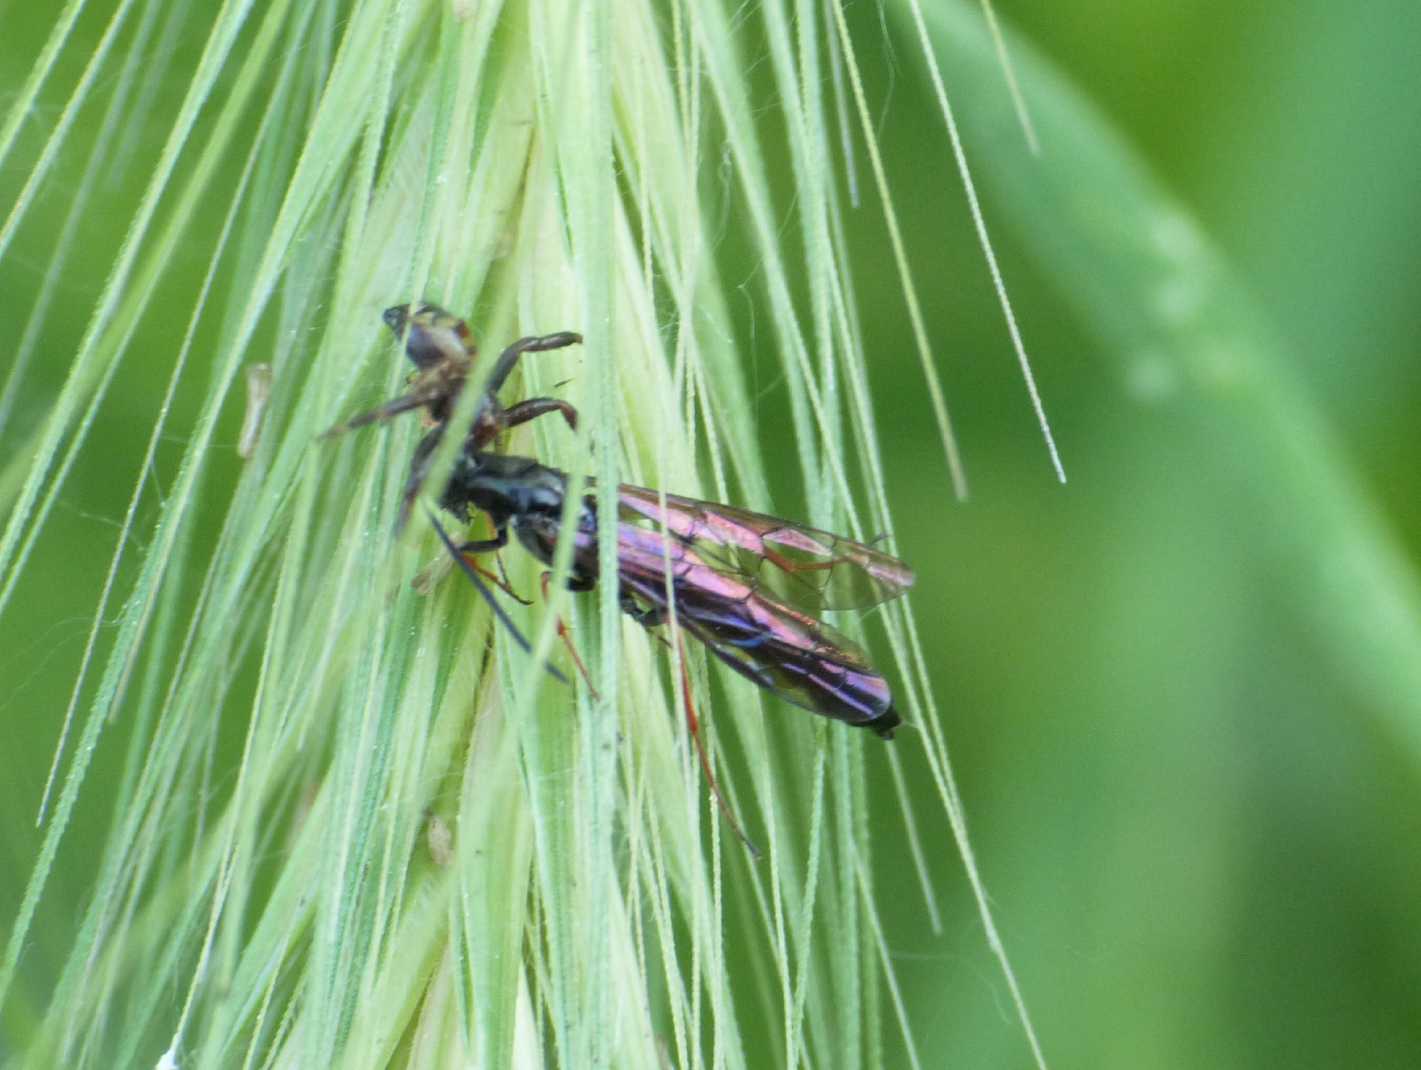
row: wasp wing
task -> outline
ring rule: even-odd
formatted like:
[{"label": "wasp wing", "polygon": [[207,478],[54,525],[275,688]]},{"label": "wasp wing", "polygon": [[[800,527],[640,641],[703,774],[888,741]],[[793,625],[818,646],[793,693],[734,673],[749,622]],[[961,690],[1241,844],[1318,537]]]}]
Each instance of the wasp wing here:
[{"label": "wasp wing", "polygon": [[[886,681],[870,664],[859,646],[828,625],[766,593],[756,582],[728,573],[702,559],[697,549],[684,543],[668,541],[662,534],[623,522],[618,533],[619,575],[623,596],[656,615],[672,610],[679,625],[706,645],[717,658],[753,682],[814,713],[871,728],[887,739],[900,722]],[[670,568],[672,600],[668,601],[667,564]]]},{"label": "wasp wing", "polygon": [[778,518],[730,506],[669,494],[663,497],[653,490],[623,484],[618,490],[623,521],[646,522],[673,534],[683,545],[694,548],[704,561],[725,572],[738,574],[773,599],[812,613],[827,609],[864,608],[898,596],[914,584],[914,573],[899,560],[865,544]]}]

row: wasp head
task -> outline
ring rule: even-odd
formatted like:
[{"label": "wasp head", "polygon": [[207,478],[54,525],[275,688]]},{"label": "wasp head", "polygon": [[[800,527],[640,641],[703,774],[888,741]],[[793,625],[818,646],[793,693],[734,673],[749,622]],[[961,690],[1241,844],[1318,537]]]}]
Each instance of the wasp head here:
[{"label": "wasp head", "polygon": [[391,306],[382,315],[383,320],[397,336],[405,340],[406,355],[421,372],[441,365],[457,365],[466,363],[477,351],[468,323],[432,303]]}]

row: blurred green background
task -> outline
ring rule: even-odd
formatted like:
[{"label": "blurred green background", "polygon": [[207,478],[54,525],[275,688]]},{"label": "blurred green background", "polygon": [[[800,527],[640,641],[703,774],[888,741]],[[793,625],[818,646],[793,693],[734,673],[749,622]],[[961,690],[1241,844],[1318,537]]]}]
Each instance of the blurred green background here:
[{"label": "blurred green background", "polygon": [[[890,278],[865,270],[861,295],[879,358],[902,369],[878,374],[901,552],[920,568],[917,613],[931,641],[950,742],[989,889],[1049,1055],[1061,1067],[1415,1066],[1421,1063],[1421,830],[1415,677],[1417,620],[1414,566],[1421,543],[1421,200],[1421,80],[1414,57],[1421,17],[1417,4],[1037,4],[1003,1],[998,12],[1083,93],[1226,261],[1224,288],[1252,310],[1214,307],[1197,336],[1199,364],[1179,355],[1191,332],[1155,332],[1121,266],[1057,255],[1052,199],[1030,218],[1001,194],[999,163],[977,163],[983,202],[1071,481],[1055,485],[919,77],[886,82],[885,132],[974,488],[968,505],[949,500],[909,355],[911,343]],[[943,851],[939,885],[952,899],[943,936],[928,936],[909,873],[878,885],[903,911],[888,911],[913,1009],[947,1066],[1026,1065],[1010,1033],[1004,987],[987,966],[955,857]],[[1019,153],[1018,200],[1068,166],[1077,146],[1046,134],[1039,163]],[[1074,193],[1104,221],[1135,219],[1105,184]],[[991,136],[958,92],[969,155]],[[1351,538],[1360,529],[1377,536],[1364,551]]]},{"label": "blurred green background", "polygon": [[[991,289],[909,25],[860,4],[851,13],[912,260],[973,487],[968,503],[952,499],[864,160],[864,204],[849,221],[900,554],[919,570],[915,600],[974,841],[1001,929],[1051,1065],[1104,1067],[1407,1066],[1421,1065],[1421,717],[1415,560],[1421,547],[1421,314],[1417,178],[1421,165],[1421,9],[1411,0],[1352,6],[1314,2],[1041,5],[1002,0],[997,7],[1024,70],[1044,56],[1083,97],[1222,259],[1203,270],[1210,294],[1171,294],[1117,263],[1091,264],[1088,245],[1057,236],[1092,215],[1104,229],[1136,218],[1106,181],[1041,195],[1080,148],[1045,121],[1039,160],[1025,153],[1001,83],[953,83],[963,68],[941,54],[1003,270],[1071,481],[1056,484]],[[32,818],[92,609],[168,357],[139,349],[116,384],[94,447],[73,473],[18,601],[0,621],[3,842],[0,917],[13,918],[38,842]],[[945,828],[927,832],[945,927],[933,933],[885,789],[877,810],[876,887],[920,1050],[931,1065],[1026,1066],[1029,1058]],[[74,262],[3,441],[22,442],[67,370],[44,355],[73,351],[109,260],[82,258]],[[91,792],[43,906],[26,962],[43,977],[66,951],[66,925],[84,899],[84,861],[107,817]],[[0,325],[17,333],[41,283],[46,227],[31,223],[0,263]],[[53,16],[1,7],[0,101],[22,82]],[[93,245],[110,250],[125,226],[132,193],[115,187],[91,224]],[[81,176],[60,162],[37,208],[56,227]],[[50,93],[20,144],[39,147],[63,99]],[[23,1023],[53,978],[21,989],[7,1021]],[[926,815],[937,805],[912,747],[903,749]],[[1062,103],[1028,76],[1028,106],[1043,119]],[[762,416],[767,454],[780,447],[770,392]],[[25,175],[8,163],[0,183],[8,207]],[[137,131],[128,152],[150,153],[163,127]],[[204,383],[178,399],[180,428]],[[1195,318],[1171,321],[1171,299],[1188,304]]]}]

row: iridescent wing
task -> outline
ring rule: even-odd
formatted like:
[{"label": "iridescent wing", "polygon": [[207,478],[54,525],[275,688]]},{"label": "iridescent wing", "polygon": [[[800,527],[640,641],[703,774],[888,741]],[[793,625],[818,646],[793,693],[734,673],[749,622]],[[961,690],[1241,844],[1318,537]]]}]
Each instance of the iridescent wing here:
[{"label": "iridescent wing", "polygon": [[[678,624],[703,643],[722,661],[749,680],[814,713],[870,728],[887,739],[900,722],[887,684],[855,643],[826,624],[766,593],[757,582],[729,573],[703,560],[697,549],[685,543],[667,543],[661,533],[622,522],[618,535],[619,577],[624,598],[630,596],[640,608],[655,615],[673,608]],[[667,601],[667,563],[670,563],[674,604]],[[590,547],[595,536],[588,532],[584,537]]]},{"label": "iridescent wing", "polygon": [[914,584],[914,573],[901,561],[862,543],[770,516],[730,506],[666,494],[664,511],[657,491],[623,484],[618,490],[623,521],[647,522],[672,534],[683,545],[694,548],[706,563],[745,578],[761,593],[808,612],[868,607],[900,595]]}]

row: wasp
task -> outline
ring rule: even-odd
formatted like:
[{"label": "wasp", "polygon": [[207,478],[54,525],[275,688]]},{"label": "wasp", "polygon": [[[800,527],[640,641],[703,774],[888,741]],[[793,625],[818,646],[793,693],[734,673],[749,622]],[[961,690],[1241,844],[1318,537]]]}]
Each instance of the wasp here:
[{"label": "wasp", "polygon": [[[616,538],[618,599],[625,613],[651,630],[670,618],[731,669],[769,692],[814,713],[868,729],[889,740],[900,723],[888,684],[859,646],[819,618],[825,610],[862,609],[902,595],[914,584],[914,573],[900,561],[872,546],[769,515],[630,485],[620,485]],[[491,518],[494,537],[456,546],[439,532],[462,565],[469,556],[501,550],[513,537],[540,562],[550,567],[562,529],[569,476],[534,459],[500,454],[489,448],[510,428],[555,411],[575,430],[577,409],[560,399],[536,396],[504,408],[496,394],[523,355],[578,344],[578,333],[523,337],[502,351],[489,377],[472,424],[438,500],[441,507],[465,521],[477,510]],[[466,323],[434,305],[394,306],[383,319],[402,338],[414,369],[406,394],[332,429],[332,434],[423,408],[429,429],[416,451],[405,487],[400,523],[404,522],[429,473],[430,460],[478,355]],[[595,498],[585,494],[575,513],[569,588],[587,592],[599,583]]]}]

